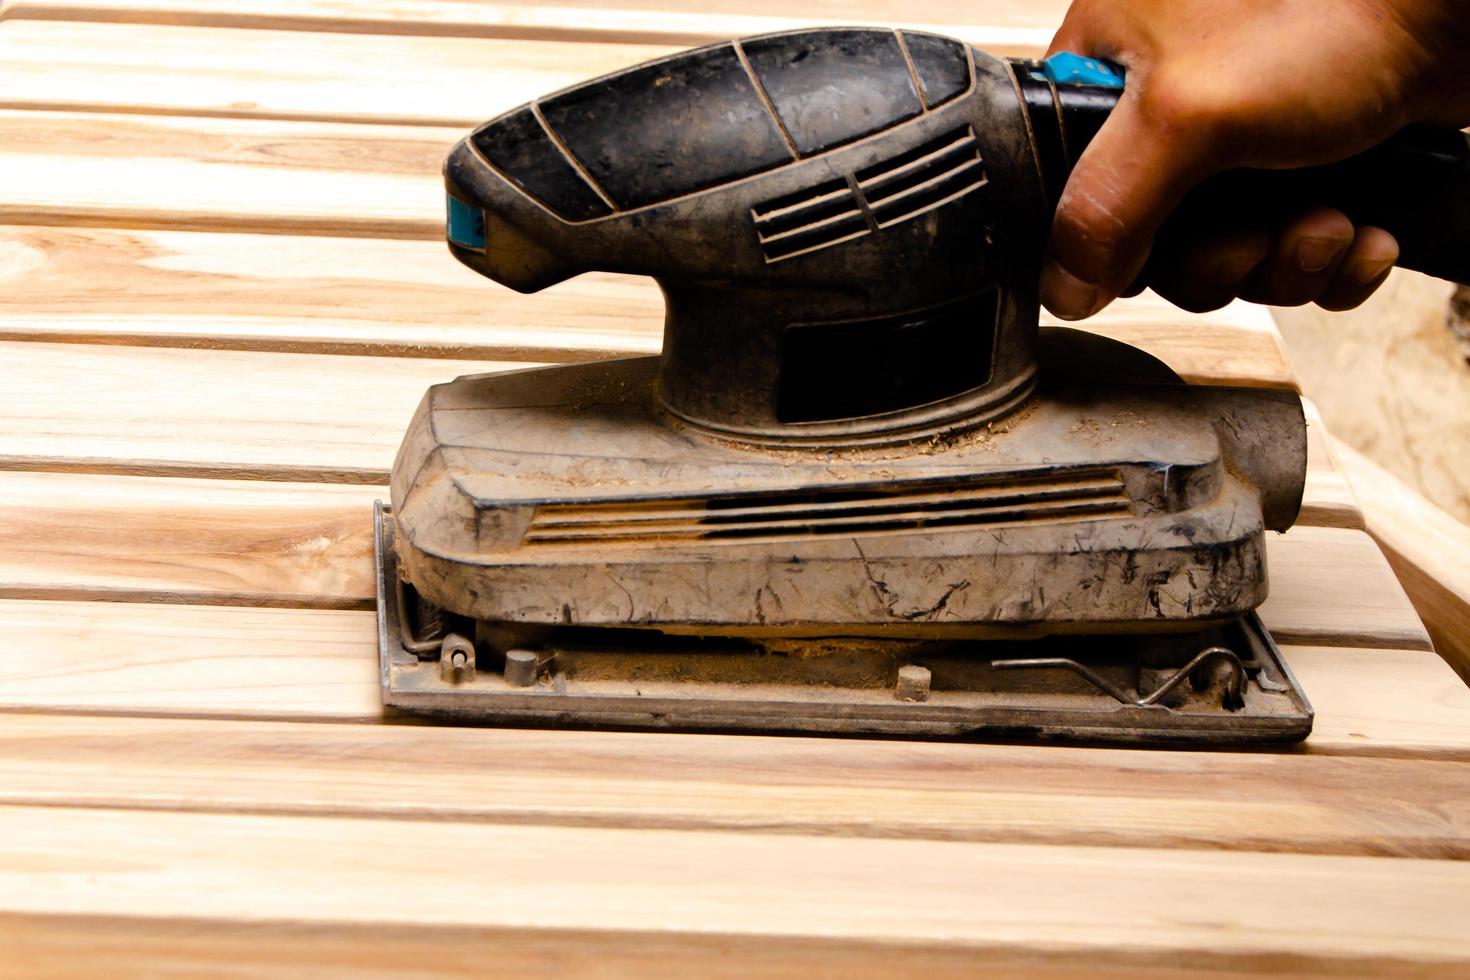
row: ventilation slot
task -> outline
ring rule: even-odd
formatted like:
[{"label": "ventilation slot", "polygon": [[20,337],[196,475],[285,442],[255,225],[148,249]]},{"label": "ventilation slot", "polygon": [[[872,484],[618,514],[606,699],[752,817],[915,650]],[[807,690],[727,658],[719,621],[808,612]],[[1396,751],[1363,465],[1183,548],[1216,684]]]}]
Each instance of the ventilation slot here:
[{"label": "ventilation slot", "polygon": [[966,127],[857,174],[858,184],[880,228],[903,222],[955,200],[985,185],[987,180],[973,131]]},{"label": "ventilation slot", "polygon": [[988,183],[973,129],[965,127],[855,174],[856,192],[846,180],[836,180],[760,205],[751,212],[767,263],[791,258],[861,237],[874,230],[896,225],[958,199]]},{"label": "ventilation slot", "polygon": [[766,260],[774,261],[837,244],[868,233],[869,229],[857,200],[846,181],[835,180],[765,204],[751,212]]},{"label": "ventilation slot", "polygon": [[1128,516],[1132,511],[1122,480],[1116,471],[1086,471],[1030,481],[1012,480],[970,484],[944,489],[932,485],[820,493],[807,491],[606,505],[552,505],[539,508],[526,532],[526,544],[655,545],[681,541],[738,542],[837,535],[851,536],[1036,523]]}]

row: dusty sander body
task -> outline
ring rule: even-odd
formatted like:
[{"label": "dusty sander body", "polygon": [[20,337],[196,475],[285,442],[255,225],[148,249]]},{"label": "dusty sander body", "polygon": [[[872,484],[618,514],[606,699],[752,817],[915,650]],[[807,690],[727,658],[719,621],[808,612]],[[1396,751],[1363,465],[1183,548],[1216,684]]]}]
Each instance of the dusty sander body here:
[{"label": "dusty sander body", "polygon": [[1117,98],[1117,82],[1093,62],[1004,62],[950,39],[911,32],[834,29],[771,36],[706,47],[566,90],[492,120],[459,145],[446,163],[451,251],[476,271],[527,292],[593,269],[655,276],[668,302],[662,355],[464,378],[428,391],[393,468],[391,513],[380,517],[380,624],[385,702],[410,710],[499,722],[1233,740],[1301,738],[1312,711],[1253,612],[1268,593],[1264,532],[1288,528],[1299,510],[1307,461],[1301,403],[1292,393],[1185,386],[1152,357],[1075,331],[1039,331],[1036,278],[1050,216],[1070,166]]}]

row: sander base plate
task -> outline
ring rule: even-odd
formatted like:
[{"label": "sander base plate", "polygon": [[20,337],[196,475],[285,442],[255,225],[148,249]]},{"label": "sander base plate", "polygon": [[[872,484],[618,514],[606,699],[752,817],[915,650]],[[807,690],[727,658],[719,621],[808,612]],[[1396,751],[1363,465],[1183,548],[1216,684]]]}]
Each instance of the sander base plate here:
[{"label": "sander base plate", "polygon": [[440,610],[425,611],[419,596],[400,577],[393,545],[394,523],[380,504],[375,524],[378,583],[378,627],[383,701],[391,709],[471,724],[901,735],[1006,739],[1027,738],[1144,743],[1238,744],[1299,741],[1312,730],[1313,709],[1257,614],[1196,631],[1140,635],[1062,635],[1023,641],[946,640],[932,642],[874,637],[680,635],[630,628],[547,627],[523,648],[506,648],[505,635],[526,637],[524,627],[471,621]]}]

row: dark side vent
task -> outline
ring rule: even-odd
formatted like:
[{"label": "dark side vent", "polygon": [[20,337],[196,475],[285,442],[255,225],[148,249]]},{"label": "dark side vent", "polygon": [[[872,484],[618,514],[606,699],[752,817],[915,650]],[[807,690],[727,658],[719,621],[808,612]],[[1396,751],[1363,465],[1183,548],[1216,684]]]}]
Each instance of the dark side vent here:
[{"label": "dark side vent", "polygon": [[983,186],[987,180],[973,132],[967,127],[856,174],[858,185],[880,228],[888,227],[944,205]]},{"label": "dark side vent", "polygon": [[683,541],[734,542],[834,535],[850,536],[1128,516],[1132,509],[1121,476],[1113,470],[1091,470],[1042,477],[969,483],[959,486],[883,487],[844,491],[804,491],[614,504],[542,506],[535,514],[524,537],[527,544],[656,545]]},{"label": "dark side vent", "polygon": [[952,202],[984,186],[987,181],[973,129],[964,127],[855,174],[852,179],[838,179],[765,203],[752,210],[757,235],[767,262],[776,262],[846,242],[908,220]]},{"label": "dark side vent", "polygon": [[847,180],[833,180],[810,189],[769,202],[752,212],[761,245],[768,262],[791,257],[866,235],[871,230]]}]

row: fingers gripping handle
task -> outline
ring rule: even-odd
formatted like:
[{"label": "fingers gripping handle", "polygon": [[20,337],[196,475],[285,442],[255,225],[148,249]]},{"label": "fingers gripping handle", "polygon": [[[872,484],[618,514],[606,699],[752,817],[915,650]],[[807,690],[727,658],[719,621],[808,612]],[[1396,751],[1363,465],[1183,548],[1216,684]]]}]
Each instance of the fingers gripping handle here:
[{"label": "fingers gripping handle", "polygon": [[[1215,177],[1192,192],[1172,220],[1222,223],[1224,227],[1250,220],[1273,224],[1311,207],[1326,206],[1342,211],[1358,226],[1377,226],[1393,234],[1401,246],[1398,265],[1444,279],[1470,285],[1470,136],[1455,130],[1414,127],[1359,155],[1332,164],[1288,170],[1234,170]],[[1054,203],[1078,158],[1116,105],[1124,86],[1123,70],[1104,62],[1062,52],[1038,64],[1018,66],[1049,194]]]}]

